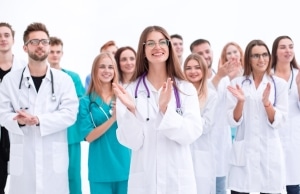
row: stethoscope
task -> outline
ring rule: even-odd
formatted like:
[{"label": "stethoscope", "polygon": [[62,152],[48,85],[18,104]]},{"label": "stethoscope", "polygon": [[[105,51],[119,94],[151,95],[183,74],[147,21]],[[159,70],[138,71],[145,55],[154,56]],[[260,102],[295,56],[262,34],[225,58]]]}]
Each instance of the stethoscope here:
[{"label": "stethoscope", "polygon": [[[276,99],[277,94],[277,90],[274,78],[272,77],[274,76],[270,76],[272,80],[274,87],[274,101],[273,106],[275,107],[276,106],[277,98]],[[242,87],[243,85],[246,81],[249,83],[250,86],[252,83],[252,82],[249,78],[249,76],[245,76],[247,77],[242,81]]]},{"label": "stethoscope", "polygon": [[[147,93],[147,111],[148,117],[147,115],[146,121],[148,121],[150,120],[149,115],[149,106],[150,92],[145,80],[145,78],[147,74],[147,72],[146,72],[141,76],[140,77],[137,83],[135,90],[135,98],[137,101],[138,95],[138,89],[141,82],[142,80],[143,82],[143,84],[146,89]],[[181,107],[181,104],[178,90],[175,86],[174,88],[174,93],[176,101],[176,112],[181,115],[183,114]]]},{"label": "stethoscope", "polygon": [[[50,68],[51,85],[51,94],[52,92],[51,99],[52,101],[56,101],[56,98],[54,88],[53,78],[53,74]],[[24,76],[24,72],[26,68],[25,66],[22,72],[19,84],[19,90],[21,90],[23,78]],[[28,104],[29,102],[29,92],[31,85],[30,87],[29,81],[29,77],[26,77],[27,79],[25,83],[24,83],[25,85],[28,89]],[[25,109],[27,109],[30,107],[25,107]],[[19,96],[20,98],[20,95]]]},{"label": "stethoscope", "polygon": [[112,100],[110,104],[111,109],[109,111],[109,115],[106,113],[102,107],[103,106],[98,105],[98,103],[94,101],[91,101],[90,94],[89,96],[90,100],[89,107],[89,114],[94,127],[95,128],[97,127],[95,123],[94,117],[93,117],[91,109],[91,106],[94,104],[102,111],[107,119],[108,121],[110,117],[113,113],[112,104]]}]

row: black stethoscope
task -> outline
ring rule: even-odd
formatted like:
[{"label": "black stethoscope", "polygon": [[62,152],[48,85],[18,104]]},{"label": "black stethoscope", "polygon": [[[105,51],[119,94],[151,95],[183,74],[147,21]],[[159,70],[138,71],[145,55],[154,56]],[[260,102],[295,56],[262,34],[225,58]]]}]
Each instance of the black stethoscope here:
[{"label": "black stethoscope", "polygon": [[[275,107],[276,106],[277,98],[276,99],[277,94],[277,90],[274,78],[272,77],[274,76],[270,76],[272,80],[274,87],[274,101],[273,106]],[[252,82],[249,78],[249,76],[245,76],[247,77],[242,81],[242,87],[243,85],[246,81],[249,83],[250,86],[252,83]]]},{"label": "black stethoscope", "polygon": [[107,119],[108,121],[110,117],[113,113],[112,104],[112,100],[109,106],[112,108],[109,110],[109,115],[107,114],[103,108],[99,105],[98,104],[97,102],[93,101],[92,102],[89,94],[90,101],[89,106],[89,114],[94,127],[95,128],[97,127],[95,123],[94,117],[93,117],[91,109],[91,106],[94,104],[103,112]]},{"label": "black stethoscope", "polygon": [[[53,74],[50,68],[51,85],[51,94],[52,92],[51,99],[52,101],[56,101],[56,98],[54,88],[53,78]],[[25,66],[22,72],[19,84],[19,90],[21,90],[23,77],[24,77],[24,72],[26,68]],[[30,89],[29,78],[30,77],[26,77],[27,79],[25,83],[24,83],[27,88]],[[29,95],[28,93],[28,97],[29,99]],[[27,107],[26,109],[28,109]]]},{"label": "black stethoscope", "polygon": [[[149,121],[149,106],[150,92],[145,80],[145,78],[147,74],[147,72],[146,72],[141,76],[140,77],[137,83],[135,90],[135,99],[139,98],[138,97],[138,89],[141,82],[142,80],[143,82],[143,84],[146,89],[147,93],[147,111],[148,117],[147,115],[146,121]],[[176,112],[181,115],[183,114],[181,107],[181,104],[178,90],[175,86],[174,88],[174,93],[176,101]]]}]

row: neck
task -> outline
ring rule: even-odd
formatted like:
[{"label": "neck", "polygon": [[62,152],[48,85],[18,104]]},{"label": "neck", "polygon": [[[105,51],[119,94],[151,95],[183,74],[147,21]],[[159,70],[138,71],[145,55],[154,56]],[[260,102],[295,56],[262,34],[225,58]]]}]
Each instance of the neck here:
[{"label": "neck", "polygon": [[[148,75],[147,73],[147,78],[149,81],[157,90],[162,87],[163,83],[166,82],[167,78],[168,78],[167,76],[166,69],[162,70],[163,69],[159,69],[149,68]],[[173,79],[172,81],[174,81]]]},{"label": "neck", "polygon": [[50,64],[51,67],[56,69],[61,70],[60,64],[58,63],[56,64]]},{"label": "neck", "polygon": [[33,76],[37,76],[37,77],[45,75],[47,71],[47,67],[48,67],[46,62],[44,61],[40,62],[42,61],[36,61],[30,60],[29,64],[28,65],[30,73]]},{"label": "neck", "polygon": [[112,88],[112,84],[110,83],[104,83],[106,84],[102,84],[101,87],[101,92],[100,96],[103,98],[101,99],[107,103],[109,103],[112,98],[113,94]]},{"label": "neck", "polygon": [[0,53],[0,68],[3,70],[7,70],[11,68],[13,63],[13,55],[11,51],[10,52]]},{"label": "neck", "polygon": [[284,79],[287,81],[288,81],[292,70],[291,71],[291,67],[290,63],[279,63],[279,61],[276,65],[276,68],[274,70],[275,75]]},{"label": "neck", "polygon": [[131,78],[133,74],[134,73],[126,73],[128,74],[123,74],[123,84],[128,84],[129,83]]}]

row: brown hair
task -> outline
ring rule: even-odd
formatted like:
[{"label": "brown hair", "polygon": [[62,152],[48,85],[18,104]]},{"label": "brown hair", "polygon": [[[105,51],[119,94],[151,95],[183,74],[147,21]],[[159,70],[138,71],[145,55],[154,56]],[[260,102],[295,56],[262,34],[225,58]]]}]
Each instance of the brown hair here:
[{"label": "brown hair", "polygon": [[27,26],[26,30],[24,32],[23,37],[24,45],[28,40],[29,34],[32,32],[41,31],[45,32],[49,38],[49,33],[45,25],[41,23],[31,23],[31,24]]},{"label": "brown hair", "polygon": [[[255,40],[250,41],[246,47],[244,57],[244,76],[248,76],[250,75],[252,71],[251,62],[252,48],[255,46],[264,46],[266,49],[269,56],[270,56],[270,52],[266,44],[266,43],[261,40],[259,40],[255,39]],[[271,67],[271,60],[269,60],[269,63],[267,68],[266,71],[267,74],[270,75]]]},{"label": "brown hair", "polygon": [[60,45],[63,46],[63,42],[60,38],[54,37],[50,37],[50,45],[52,46],[56,45]]},{"label": "brown hair", "polygon": [[112,40],[111,40],[107,42],[103,45],[102,46],[100,49],[100,52],[102,52],[108,48],[108,47],[112,46],[116,46],[117,47],[115,42]]},{"label": "brown hair", "polygon": [[223,63],[227,62],[226,54],[226,50],[230,45],[231,47],[231,45],[236,47],[240,53],[240,58],[241,66],[244,67],[244,53],[242,49],[237,43],[233,42],[228,42],[223,48],[221,52],[221,58],[220,60],[221,64],[225,64]]},{"label": "brown hair", "polygon": [[129,46],[124,46],[126,47],[122,47],[117,50],[114,57],[115,57],[116,62],[119,75],[119,80],[123,83],[124,80],[122,70],[121,72],[120,63],[120,58],[122,53],[126,50],[131,50],[134,54],[136,58],[136,52],[133,48]]},{"label": "brown hair", "polygon": [[[143,31],[140,37],[138,45],[136,63],[136,70],[133,76],[131,81],[135,81],[138,77],[142,75],[148,71],[149,67],[148,61],[145,54],[145,49],[144,44],[147,40],[147,37],[151,32],[156,31],[162,33],[165,38],[169,41],[170,41],[170,37],[166,30],[162,27],[158,26],[147,26]],[[167,76],[171,78],[172,80],[175,80],[175,77],[182,80],[186,80],[184,75],[181,69],[180,63],[176,54],[173,48],[172,44],[168,44],[169,52],[169,56],[166,62],[166,64]],[[177,88],[176,82],[174,81],[173,86]]]},{"label": "brown hair", "polygon": [[3,22],[1,22],[0,25],[0,27],[6,27],[10,29],[13,39],[14,39],[15,33],[15,31],[13,30],[11,25],[7,23]]},{"label": "brown hair", "polygon": [[[275,39],[272,46],[272,53],[271,64],[272,68],[276,69],[277,59],[277,51],[279,44],[279,42],[283,39],[288,39],[292,41],[293,43],[293,41],[289,36],[283,35],[285,36],[280,36]],[[295,53],[294,56],[291,62],[290,63],[293,68],[299,69],[298,64],[295,57]]]}]

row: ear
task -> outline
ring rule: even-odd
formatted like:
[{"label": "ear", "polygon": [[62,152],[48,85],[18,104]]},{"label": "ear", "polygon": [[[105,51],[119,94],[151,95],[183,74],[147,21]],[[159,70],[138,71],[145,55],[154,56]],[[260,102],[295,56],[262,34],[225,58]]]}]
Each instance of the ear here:
[{"label": "ear", "polygon": [[25,45],[23,45],[23,49],[27,54],[28,52],[28,47]]}]

